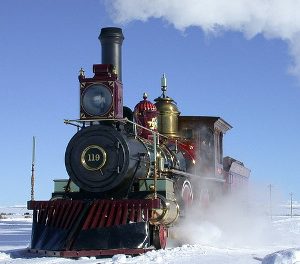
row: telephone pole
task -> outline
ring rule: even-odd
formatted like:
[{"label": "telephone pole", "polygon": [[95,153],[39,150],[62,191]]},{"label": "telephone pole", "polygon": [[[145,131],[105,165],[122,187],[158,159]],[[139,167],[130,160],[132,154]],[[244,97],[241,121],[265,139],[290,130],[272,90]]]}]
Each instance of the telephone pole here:
[{"label": "telephone pole", "polygon": [[34,201],[34,192],[35,176],[35,138],[33,135],[32,154],[32,161],[31,178],[31,201]]},{"label": "telephone pole", "polygon": [[272,216],[272,188],[273,188],[272,184],[270,184],[268,185],[269,191],[269,207],[270,215],[271,221],[273,217]]},{"label": "telephone pole", "polygon": [[293,194],[291,191],[290,196],[290,215],[292,219],[293,216]]}]

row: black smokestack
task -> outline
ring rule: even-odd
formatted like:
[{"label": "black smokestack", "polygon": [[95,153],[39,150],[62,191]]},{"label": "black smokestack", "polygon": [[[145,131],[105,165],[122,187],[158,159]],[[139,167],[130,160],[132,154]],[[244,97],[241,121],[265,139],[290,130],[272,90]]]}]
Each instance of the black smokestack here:
[{"label": "black smokestack", "polygon": [[118,78],[122,83],[122,53],[121,48],[124,37],[121,28],[112,27],[108,27],[106,28],[102,28],[99,37],[102,47],[102,64],[113,64],[116,68],[118,76]]}]

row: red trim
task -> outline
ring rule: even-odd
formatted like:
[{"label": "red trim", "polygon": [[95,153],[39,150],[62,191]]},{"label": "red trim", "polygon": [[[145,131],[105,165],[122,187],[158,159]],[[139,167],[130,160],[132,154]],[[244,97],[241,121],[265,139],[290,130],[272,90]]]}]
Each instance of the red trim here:
[{"label": "red trim", "polygon": [[130,213],[129,218],[131,222],[134,222],[135,206],[133,203],[130,207]]},{"label": "red trim", "polygon": [[89,229],[91,226],[92,228],[97,225],[95,224],[94,224],[97,220],[98,222],[99,215],[97,215],[99,214],[95,215],[94,221],[91,216],[94,214],[95,210],[98,211],[96,210],[97,204],[93,204],[90,210],[91,210],[92,214],[89,215],[86,220],[82,228],[84,230]]},{"label": "red trim", "polygon": [[28,252],[32,254],[35,254],[43,256],[62,257],[72,258],[81,257],[102,256],[112,256],[118,254],[133,255],[137,255],[142,254],[155,249],[153,248],[144,248],[142,249],[118,249],[98,250],[86,250],[74,251],[70,250],[66,251],[57,251],[43,250],[29,249]]},{"label": "red trim", "polygon": [[[141,204],[138,205],[137,216],[137,222],[141,222],[142,220],[142,211]],[[144,210],[147,211],[149,210]]]},{"label": "red trim", "polygon": [[63,219],[63,217],[65,212],[65,208],[66,204],[62,204],[64,205],[58,207],[57,210],[57,217],[53,219],[53,226],[59,227]]},{"label": "red trim", "polygon": [[82,209],[83,205],[84,204],[78,201],[76,201],[71,214],[69,215],[68,220],[66,223],[66,227],[72,226],[74,221],[75,221],[77,217],[80,213]]},{"label": "red trim", "polygon": [[111,226],[113,219],[115,211],[116,203],[117,202],[112,202],[111,205],[110,212],[106,223],[106,227]]},{"label": "red trim", "polygon": [[123,216],[121,224],[126,224],[128,215],[128,205],[126,202],[124,209]]},{"label": "red trim", "polygon": [[117,224],[121,223],[121,218],[122,210],[123,208],[121,204],[120,203],[117,207],[117,212],[114,223],[112,224],[115,225],[119,225]]},{"label": "red trim", "polygon": [[67,220],[70,215],[70,213],[72,209],[72,206],[71,208],[70,203],[66,204],[65,203],[65,207],[68,207],[64,210],[64,214],[61,221],[59,228],[65,228],[66,226]]},{"label": "red trim", "polygon": [[105,205],[104,210],[102,214],[101,219],[99,226],[100,227],[104,227],[105,221],[106,219],[105,218],[107,217],[107,213],[110,205],[109,203],[105,203]]}]

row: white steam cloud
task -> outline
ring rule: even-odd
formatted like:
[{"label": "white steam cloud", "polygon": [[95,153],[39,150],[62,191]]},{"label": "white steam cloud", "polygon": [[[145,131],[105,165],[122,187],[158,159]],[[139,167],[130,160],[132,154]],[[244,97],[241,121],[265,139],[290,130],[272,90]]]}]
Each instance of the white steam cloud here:
[{"label": "white steam cloud", "polygon": [[[188,243],[230,248],[235,247],[255,248],[259,247],[263,248],[282,243],[286,245],[290,245],[291,237],[287,236],[275,228],[270,219],[266,190],[261,190],[256,186],[249,186],[245,189],[240,189],[227,195],[221,197],[210,203],[210,207],[203,207],[198,201],[194,201],[193,206],[187,214],[170,232],[172,240],[175,246]],[[274,205],[274,209],[278,210]]]},{"label": "white steam cloud", "polygon": [[180,0],[116,0],[113,1],[107,1],[107,5],[115,22],[120,23],[127,23],[134,20],[146,21],[150,18],[160,18],[173,25],[177,30],[184,30],[189,27],[194,26],[199,27],[205,32],[214,34],[223,31],[233,31],[242,32],[246,38],[251,38],[261,33],[267,39],[277,38],[287,42],[292,60],[289,71],[300,78],[300,18],[299,14],[300,8],[300,0],[188,0],[184,1]]}]

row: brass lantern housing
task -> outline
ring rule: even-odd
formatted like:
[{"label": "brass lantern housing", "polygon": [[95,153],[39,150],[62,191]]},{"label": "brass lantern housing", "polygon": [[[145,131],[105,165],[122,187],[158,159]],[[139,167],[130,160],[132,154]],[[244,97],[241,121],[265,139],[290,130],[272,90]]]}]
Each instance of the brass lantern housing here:
[{"label": "brass lantern housing", "polygon": [[123,118],[123,100],[122,83],[117,79],[117,75],[115,71],[115,66],[108,64],[95,64],[93,67],[94,77],[90,78],[86,78],[81,72],[79,76],[80,88],[80,120],[98,119],[119,118]]},{"label": "brass lantern housing", "polygon": [[178,137],[178,116],[180,115],[180,111],[179,111],[177,106],[172,98],[168,97],[159,97],[154,100],[156,102],[155,105],[159,113],[157,122],[158,128],[159,133],[160,133],[167,136],[174,137]]}]

